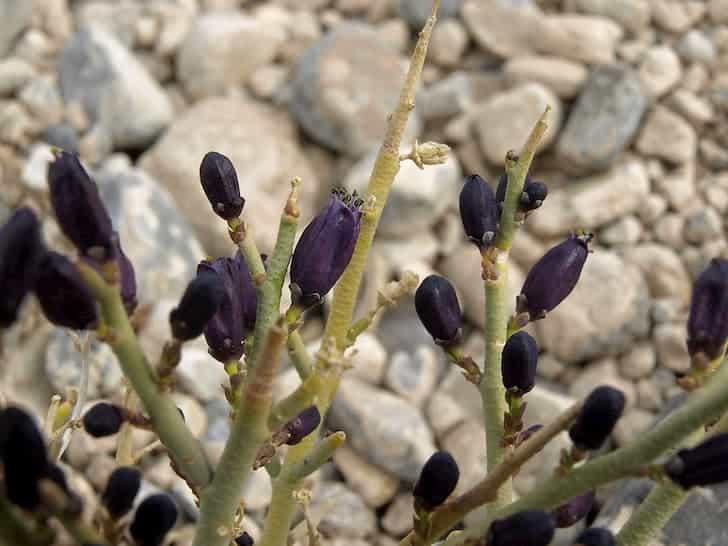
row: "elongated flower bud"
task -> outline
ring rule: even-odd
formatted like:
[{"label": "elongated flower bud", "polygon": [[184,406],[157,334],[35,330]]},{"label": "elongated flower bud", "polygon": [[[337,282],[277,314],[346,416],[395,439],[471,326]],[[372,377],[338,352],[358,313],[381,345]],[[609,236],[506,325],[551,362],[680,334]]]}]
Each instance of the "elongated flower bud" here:
[{"label": "elongated flower bud", "polygon": [[418,287],[415,294],[415,309],[422,324],[438,344],[445,346],[453,345],[460,341],[463,321],[461,309],[453,286],[446,278],[436,275],[429,275]]},{"label": "elongated flower bud", "polygon": [[612,532],[604,528],[593,527],[583,531],[578,537],[574,546],[617,546],[617,542]]},{"label": "elongated flower bud", "polygon": [[174,338],[183,341],[187,341],[195,338],[202,334],[205,327],[218,310],[225,295],[225,289],[223,281],[219,275],[210,271],[201,271],[188,285],[179,304],[170,314],[170,324]]},{"label": "elongated flower bud", "polygon": [[350,262],[359,233],[361,217],[361,202],[358,198],[346,195],[342,192],[332,193],[327,206],[307,225],[295,248],[290,269],[292,299],[305,308],[318,304],[336,283]]},{"label": "elongated flower bud", "polygon": [[40,226],[36,215],[31,209],[23,207],[17,210],[0,230],[0,283],[3,293],[0,299],[0,328],[9,327],[17,318],[19,309],[25,297],[32,288],[37,266],[37,262],[43,247],[40,234]]},{"label": "elongated flower bud", "polygon": [[456,488],[460,476],[458,465],[450,453],[446,451],[440,451],[433,454],[425,464],[414,487],[413,494],[416,503],[424,509],[430,511],[444,503]]},{"label": "elongated flower bud", "polygon": [[554,517],[557,528],[569,528],[588,515],[594,505],[595,497],[593,490],[573,498],[555,509],[552,513]]},{"label": "elongated flower bud", "polygon": [[304,410],[297,416],[286,424],[284,427],[289,434],[289,438],[285,443],[288,445],[295,445],[301,442],[307,436],[317,429],[321,421],[321,416],[318,408],[314,405]]},{"label": "elongated flower bud", "polygon": [[[118,234],[114,233],[112,244],[111,258],[116,262],[119,274],[119,288],[121,297],[128,314],[131,314],[137,306],[137,292],[136,275],[133,265],[122,249]],[[82,257],[83,262],[101,273],[103,264],[94,259],[86,257]]]},{"label": "elongated flower bud", "polygon": [[525,394],[534,388],[539,349],[535,339],[525,331],[519,331],[512,335],[505,344],[502,354],[502,372],[503,384],[507,390],[512,390],[518,394]]},{"label": "elongated flower bud", "polygon": [[131,510],[135,498],[141,486],[141,473],[137,468],[125,466],[115,469],[110,476],[107,483],[101,499],[103,504],[106,508],[112,518],[119,519]]},{"label": "elongated flower bud", "polygon": [[99,194],[96,184],[90,177],[75,154],[62,151],[57,153],[54,161],[49,164],[48,175],[50,200],[59,225],[64,234],[71,240],[81,254],[89,256],[103,262],[111,256],[112,248],[113,232],[111,220]]},{"label": "elongated flower bud", "polygon": [[217,311],[207,324],[204,330],[204,334],[211,355],[221,362],[240,359],[243,354],[245,337],[255,328],[257,300],[256,291],[250,274],[242,254],[238,252],[234,258],[219,258],[209,262],[201,262],[198,267],[198,274],[205,271],[212,272],[218,275],[223,283],[225,294]]},{"label": "elongated flower bud", "polygon": [[82,420],[84,428],[89,435],[96,437],[103,437],[116,434],[120,429],[125,420],[124,412],[122,408],[114,404],[103,402],[99,402],[89,409],[84,415]]},{"label": "elongated flower bud", "polygon": [[550,249],[530,270],[525,281],[518,298],[517,311],[521,313],[528,313],[530,320],[536,320],[544,317],[546,313],[551,311],[569,295],[576,285],[589,252],[588,245],[591,235],[573,236]]},{"label": "elongated flower bud", "polygon": [[204,156],[200,166],[200,178],[203,189],[216,214],[227,221],[237,218],[241,215],[245,201],[241,196],[237,174],[233,165],[229,158],[217,152],[211,151]]},{"label": "elongated flower bud", "polygon": [[625,397],[621,390],[608,386],[600,386],[593,390],[586,399],[576,420],[569,430],[569,434],[576,447],[587,450],[594,450],[599,448],[611,433],[614,427],[621,416],[625,405]]},{"label": "elongated flower bud", "polygon": [[244,532],[235,538],[236,546],[253,546],[254,542],[253,538],[246,532]]},{"label": "elongated flower bud", "polygon": [[[537,209],[542,205],[548,194],[548,188],[543,182],[533,181],[528,176],[524,183],[523,191],[519,199],[518,206],[519,210],[526,212]],[[500,178],[496,193],[496,200],[500,207],[505,199],[507,184],[507,175],[504,173]]]},{"label": "elongated flower bud", "polygon": [[670,479],[686,489],[695,486],[705,486],[728,481],[728,432],[711,437],[693,448],[680,450],[676,455],[669,460],[665,466],[665,470]]},{"label": "elongated flower bud", "polygon": [[494,240],[498,226],[499,214],[499,208],[492,190],[485,180],[477,175],[471,175],[466,178],[465,183],[460,193],[459,201],[460,215],[467,237],[481,249],[488,247]]},{"label": "elongated flower bud", "polygon": [[725,344],[728,339],[728,260],[718,259],[713,259],[705,270],[700,274],[693,287],[692,298],[687,326],[688,335],[687,344],[690,355],[694,358],[702,353],[708,361],[720,357]]},{"label": "elongated flower bud", "polygon": [[129,529],[132,536],[138,546],[159,546],[163,541],[165,536],[175,525],[178,515],[177,507],[167,494],[156,494],[148,497],[137,507],[134,518]]},{"label": "elongated flower bud", "polygon": [[46,251],[39,261],[34,286],[34,291],[45,316],[49,321],[57,325],[71,329],[80,330],[90,329],[96,324],[98,316],[95,298],[82,279],[75,266],[64,256],[53,251]]},{"label": "elongated flower bud", "polygon": [[547,546],[553,538],[555,531],[555,525],[553,517],[547,512],[536,510],[529,510],[516,513],[506,518],[494,521],[490,527],[486,539],[486,546]]}]

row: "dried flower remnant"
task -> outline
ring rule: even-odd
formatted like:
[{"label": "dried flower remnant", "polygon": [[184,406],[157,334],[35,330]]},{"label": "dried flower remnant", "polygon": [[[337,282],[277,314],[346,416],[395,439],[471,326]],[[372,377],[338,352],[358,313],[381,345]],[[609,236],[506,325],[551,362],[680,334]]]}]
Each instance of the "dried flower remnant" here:
[{"label": "dried flower remnant", "polygon": [[535,382],[538,354],[539,349],[535,339],[525,331],[520,331],[510,336],[503,349],[501,363],[503,383],[506,389],[519,396],[529,392],[533,389]]},{"label": "dried flower remnant", "polygon": [[130,534],[138,546],[158,546],[163,543],[165,536],[175,525],[178,515],[177,507],[167,494],[156,494],[148,497],[137,507],[133,520],[129,528]]},{"label": "dried flower remnant", "polygon": [[553,516],[545,511],[529,510],[516,513],[506,518],[494,521],[490,526],[486,539],[486,546],[547,546],[553,538],[555,531],[555,524]]},{"label": "dried flower remnant", "polygon": [[114,404],[103,402],[99,402],[89,409],[84,415],[82,420],[83,426],[87,433],[95,437],[103,437],[115,434],[120,430],[121,426],[125,421],[125,412],[122,408]]},{"label": "dried flower remnant", "polygon": [[201,335],[208,323],[219,309],[225,295],[225,289],[223,281],[219,275],[211,271],[201,271],[188,285],[178,306],[170,312],[170,324],[174,338],[181,341],[188,341]]},{"label": "dried flower remnant", "polygon": [[720,259],[713,259],[708,266],[700,275],[694,284],[687,328],[688,333],[687,346],[694,363],[706,365],[710,361],[722,356],[728,337],[728,260]]},{"label": "dried flower remnant", "polygon": [[301,442],[307,436],[317,429],[321,421],[321,416],[317,406],[310,406],[290,421],[283,427],[289,435],[285,443],[288,445],[295,445]]},{"label": "dried flower remnant", "polygon": [[415,293],[415,308],[419,319],[436,343],[446,347],[455,345],[461,340],[463,319],[461,309],[453,286],[446,278],[436,275],[430,275],[420,284]]},{"label": "dried flower remnant", "polygon": [[612,532],[604,528],[595,527],[584,530],[578,537],[574,546],[616,546],[617,544],[616,540]]},{"label": "dried flower remnant", "polygon": [[238,218],[241,214],[246,200],[241,195],[236,171],[230,159],[221,153],[211,151],[206,154],[201,163],[199,172],[201,184],[214,212],[223,219],[228,221]]},{"label": "dried flower remnant", "polygon": [[126,466],[115,469],[110,476],[107,483],[101,498],[103,504],[112,518],[117,519],[121,518],[132,509],[134,500],[141,486],[141,472],[135,468]]},{"label": "dried flower remnant", "polygon": [[471,175],[466,178],[465,183],[460,193],[459,200],[460,214],[466,236],[482,250],[490,246],[495,237],[498,226],[499,212],[497,202],[492,190],[485,180],[477,175]]},{"label": "dried flower remnant", "polygon": [[590,491],[581,495],[575,497],[553,510],[553,514],[557,528],[567,528],[572,526],[587,516],[593,507],[595,500],[595,495],[594,491]]},{"label": "dried flower remnant", "polygon": [[608,386],[600,386],[593,390],[586,399],[576,420],[569,430],[569,434],[573,442],[579,449],[588,450],[594,450],[599,448],[611,433],[614,427],[621,416],[625,405],[625,397],[621,390]]},{"label": "dried flower remnant", "polygon": [[676,455],[669,460],[665,466],[665,471],[670,479],[686,489],[696,486],[706,486],[728,481],[728,433],[723,433],[712,437],[692,448],[680,450]]},{"label": "dried flower remnant", "polygon": [[440,451],[433,454],[425,464],[414,487],[413,494],[416,505],[427,511],[431,511],[444,503],[456,488],[460,476],[458,465],[450,453],[446,451]]}]

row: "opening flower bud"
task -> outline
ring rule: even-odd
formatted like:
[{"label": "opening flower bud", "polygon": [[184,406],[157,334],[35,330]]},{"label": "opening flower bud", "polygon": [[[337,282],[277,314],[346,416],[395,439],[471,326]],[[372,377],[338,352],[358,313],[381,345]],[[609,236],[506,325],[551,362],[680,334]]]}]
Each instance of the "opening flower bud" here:
[{"label": "opening flower bud", "polygon": [[728,260],[720,259],[713,259],[708,266],[700,275],[694,283],[687,327],[688,335],[687,344],[690,355],[695,358],[702,353],[708,361],[720,357],[728,337]]},{"label": "opening flower bud", "polygon": [[225,295],[225,288],[222,280],[219,275],[211,271],[201,271],[188,285],[179,304],[170,314],[170,324],[174,338],[183,341],[188,341],[197,337],[202,334],[205,327],[218,310]]},{"label": "opening flower bud", "polygon": [[307,436],[317,429],[321,421],[321,416],[318,408],[314,405],[304,410],[297,416],[286,424],[284,427],[289,434],[289,438],[285,443],[288,445],[295,445],[301,442]]},{"label": "opening flower bud", "polygon": [[555,523],[553,517],[547,512],[536,510],[529,510],[516,513],[506,518],[494,521],[490,527],[486,539],[486,546],[546,546],[550,544],[555,532]]},{"label": "opening flower bud", "polygon": [[133,467],[119,467],[113,471],[109,478],[101,499],[103,504],[112,518],[119,519],[132,509],[134,500],[140,488],[141,482],[141,472],[137,469]]},{"label": "opening flower bud", "polygon": [[471,175],[466,178],[465,183],[460,193],[459,200],[460,215],[467,237],[478,246],[481,250],[491,245],[496,235],[500,212],[493,191],[484,179],[477,175]]},{"label": "opening flower bud", "polygon": [[96,437],[103,437],[112,435],[117,433],[120,429],[125,420],[124,410],[119,406],[105,402],[99,402],[90,408],[84,415],[82,420],[84,428],[89,435]]},{"label": "opening flower bud", "polygon": [[533,389],[535,382],[538,354],[539,349],[536,341],[531,335],[524,331],[518,331],[507,340],[502,353],[502,377],[505,388],[514,392],[519,395],[527,393]]},{"label": "opening flower bud", "polygon": [[236,546],[253,546],[254,542],[253,538],[246,532],[244,532],[235,538]]},{"label": "opening flower bud", "polygon": [[517,313],[528,313],[530,320],[536,320],[545,317],[546,313],[551,311],[569,295],[575,287],[587,258],[589,252],[588,243],[591,239],[591,235],[572,235],[569,239],[553,247],[532,267],[527,276],[517,301]]},{"label": "opening flower bud", "polygon": [[215,213],[223,219],[228,220],[233,220],[241,215],[245,202],[241,195],[236,171],[230,159],[221,153],[210,151],[204,157],[200,166],[200,180],[204,191]]},{"label": "opening flower bud", "polygon": [[433,454],[425,464],[414,487],[413,494],[416,503],[426,511],[430,511],[443,504],[456,488],[459,478],[459,469],[457,463],[448,451],[440,451]]},{"label": "opening flower bud", "polygon": [[[527,177],[525,181],[522,193],[519,199],[518,206],[519,210],[525,212],[537,209],[542,205],[548,194],[548,188],[543,182],[533,181]],[[496,201],[501,207],[505,198],[507,183],[507,176],[505,173],[500,177],[496,193]]]},{"label": "opening flower bud", "polygon": [[576,420],[569,430],[569,435],[576,446],[581,449],[588,450],[598,449],[608,437],[622,414],[625,404],[625,397],[621,390],[608,386],[600,386],[593,390],[586,399]]},{"label": "opening flower bud", "polygon": [[292,300],[297,304],[306,307],[317,305],[336,283],[350,262],[360,230],[361,212],[361,200],[342,191],[337,191],[332,194],[326,207],[308,224],[296,245],[292,258],[290,271]]},{"label": "opening flower bud", "polygon": [[713,436],[692,448],[681,450],[667,462],[664,468],[669,478],[685,489],[695,486],[705,486],[728,481],[728,433],[724,433]]},{"label": "opening flower bud", "polygon": [[31,209],[23,207],[17,210],[0,230],[0,284],[3,288],[3,295],[0,299],[0,328],[9,327],[17,318],[18,312],[23,301],[28,293],[32,288],[38,259],[42,252],[43,245],[41,240],[39,223],[36,215]]},{"label": "opening flower bud", "polygon": [[552,512],[555,522],[557,528],[569,528],[588,515],[594,505],[595,499],[595,495],[594,491],[590,491],[581,495],[575,497],[558,507]]},{"label": "opening flower bud", "polygon": [[418,287],[415,294],[415,308],[420,321],[438,345],[451,346],[457,344],[461,338],[463,318],[459,303],[453,286],[446,278],[436,275],[429,275]]},{"label": "opening flower bud", "polygon": [[99,194],[97,186],[83,167],[77,155],[65,151],[56,152],[55,160],[50,163],[48,170],[49,193],[51,204],[61,230],[73,243],[80,253],[102,262],[111,257],[113,232],[111,220]]},{"label": "opening flower bud", "polygon": [[593,527],[583,531],[578,537],[574,546],[617,546],[617,542],[612,532],[604,528]]},{"label": "opening flower bud", "polygon": [[159,546],[164,540],[165,535],[173,528],[177,520],[178,512],[176,505],[167,494],[156,494],[148,497],[137,507],[133,520],[129,528],[132,537],[138,546]]},{"label": "opening flower bud", "polygon": [[81,277],[75,266],[64,256],[53,251],[46,251],[39,261],[34,286],[34,291],[44,315],[48,320],[56,325],[76,330],[85,330],[94,327],[98,318],[95,298]]}]

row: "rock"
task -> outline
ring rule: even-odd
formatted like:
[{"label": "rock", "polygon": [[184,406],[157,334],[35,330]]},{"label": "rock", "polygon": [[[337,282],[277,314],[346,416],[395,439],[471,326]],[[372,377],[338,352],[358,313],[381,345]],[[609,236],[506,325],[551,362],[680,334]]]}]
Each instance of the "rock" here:
[{"label": "rock", "polygon": [[[404,18],[414,30],[420,30],[424,25],[431,13],[432,5],[430,3],[419,0],[399,0],[399,15]],[[463,0],[446,0],[441,1],[437,16],[438,21],[445,21],[449,18],[456,16],[460,10]]]},{"label": "rock", "polygon": [[659,365],[667,368],[672,371],[682,373],[687,372],[690,368],[690,358],[686,349],[686,332],[684,323],[665,323],[656,325],[653,331],[653,342],[657,351]]},{"label": "rock", "polygon": [[16,101],[0,101],[0,142],[18,146],[27,146],[28,142],[28,135],[31,131],[32,127],[32,121],[27,111]]},{"label": "rock", "polygon": [[[379,43],[373,30],[361,24],[342,24],[317,42],[302,55],[295,70],[292,99],[290,104],[292,113],[304,130],[317,142],[332,149],[355,157],[367,152],[378,143],[384,131],[387,116],[396,103],[403,80],[402,64],[396,52]],[[417,115],[414,111],[410,116],[410,129],[403,141],[408,142],[419,132]]]},{"label": "rock", "polygon": [[686,240],[691,243],[698,244],[709,241],[722,236],[723,232],[723,220],[720,214],[714,209],[709,207],[697,209],[687,216],[685,224],[684,235]]},{"label": "rock", "polygon": [[12,47],[16,38],[29,26],[32,20],[33,12],[33,3],[14,0],[0,0],[0,57],[5,56]]},{"label": "rock", "polygon": [[571,14],[550,15],[543,19],[542,33],[531,36],[536,51],[547,53],[557,57],[561,57],[590,64],[609,64],[615,62],[615,50],[623,35],[623,30],[616,24],[610,20],[603,17]]},{"label": "rock", "polygon": [[406,238],[392,239],[380,239],[373,245],[373,249],[381,256],[393,271],[401,272],[407,270],[413,270],[417,272],[420,264],[432,264],[440,250],[436,236],[428,230]]},{"label": "rock", "polygon": [[4,59],[0,60],[0,96],[11,95],[33,78],[36,74],[35,68],[29,63],[16,57],[9,57]]},{"label": "rock", "polygon": [[[539,9],[530,1],[488,0],[466,0],[462,8],[462,19],[473,37],[480,47],[503,58],[507,58],[533,53],[533,34],[541,31],[543,15]],[[504,25],[502,21],[509,21],[509,25]]]},{"label": "rock", "polygon": [[691,0],[652,0],[651,4],[653,19],[657,26],[669,32],[681,34],[686,31],[704,16],[707,7],[705,1]]},{"label": "rock", "polygon": [[[469,40],[468,34],[462,23],[454,19],[446,19],[441,22],[438,14],[438,22],[433,31],[430,44],[429,52],[434,63],[446,67],[455,67],[461,59],[467,48]],[[426,5],[418,1],[421,6]]]},{"label": "rock", "polygon": [[56,123],[48,126],[43,137],[44,141],[49,145],[69,151],[77,153],[78,151],[78,136],[75,129],[69,123]]},{"label": "rock", "polygon": [[404,480],[412,482],[416,480],[422,466],[427,459],[435,450],[431,433],[421,413],[413,406],[389,393],[366,384],[354,378],[344,377],[329,415],[333,426],[343,429],[351,440],[351,447],[372,462],[393,473]]},{"label": "rock", "polygon": [[350,363],[352,368],[347,374],[362,380],[375,385],[381,382],[384,376],[386,365],[388,361],[388,357],[387,352],[375,335],[366,332],[359,335],[353,348],[354,350]]},{"label": "rock", "polygon": [[21,175],[21,180],[24,185],[31,190],[43,192],[47,190],[48,184],[47,180],[48,166],[54,159],[52,147],[43,143],[38,143],[33,145],[25,162]]},{"label": "rock", "polygon": [[559,131],[562,117],[561,101],[548,88],[536,83],[522,85],[517,88],[492,96],[474,112],[473,124],[479,135],[481,148],[488,161],[499,166],[504,164],[506,153],[512,149],[518,149],[548,105],[552,109],[549,115],[549,126],[537,149],[544,150],[552,143]]},{"label": "rock", "polygon": [[311,508],[312,513],[318,512],[324,514],[318,526],[319,531],[327,536],[333,536],[355,538],[363,538],[371,535],[377,530],[377,521],[375,515],[354,492],[341,483],[325,482],[315,489],[312,497]]},{"label": "rock", "polygon": [[636,132],[647,105],[647,100],[642,91],[637,76],[630,68],[620,65],[598,67],[593,69],[570,114],[557,144],[556,151],[558,157],[574,170],[583,172],[603,169],[615,162],[623,150],[628,146]]},{"label": "rock", "polygon": [[372,508],[379,508],[388,503],[395,495],[399,486],[399,480],[392,475],[371,464],[347,446],[342,446],[335,451],[333,459],[336,466],[343,476],[347,484]]},{"label": "rock", "polygon": [[645,378],[637,383],[637,392],[638,400],[637,404],[639,408],[654,412],[661,409],[663,401],[663,397],[660,388],[652,378]]},{"label": "rock", "polygon": [[651,344],[647,342],[641,342],[629,348],[628,352],[621,356],[619,361],[620,371],[622,375],[630,379],[639,379],[648,376],[655,368],[657,359],[655,350]]},{"label": "rock", "polygon": [[[476,483],[485,476],[487,467],[486,458],[486,439],[483,425],[478,421],[471,418],[456,427],[444,436],[442,440],[442,448],[450,453],[457,463],[460,473],[460,477],[454,494],[458,495],[468,490]],[[474,390],[472,384],[469,387]]]},{"label": "rock", "polygon": [[76,32],[65,45],[59,61],[58,70],[61,92],[66,103],[80,102],[91,120],[103,127],[111,136],[115,147],[138,149],[145,147],[172,121],[173,112],[171,103],[162,89],[128,50],[112,36],[99,28],[87,27]]},{"label": "rock", "polygon": [[649,0],[573,0],[569,8],[588,14],[609,17],[631,32],[636,34],[649,25],[651,13]]},{"label": "rock", "polygon": [[256,97],[263,99],[271,99],[279,93],[288,80],[289,76],[289,71],[288,67],[280,65],[271,65],[273,64],[260,67],[251,74],[249,78],[249,85]]},{"label": "rock", "polygon": [[[375,30],[381,43],[400,53],[409,53],[406,51],[409,46],[410,40],[410,29],[406,22],[400,19],[389,19],[378,24],[375,28]],[[454,50],[447,53],[450,55],[462,55],[457,53],[457,49],[463,49],[466,45],[453,44]],[[434,40],[434,31],[431,39],[429,53],[433,52],[432,48]],[[462,31],[465,35],[463,40],[467,41],[467,35],[461,27]],[[457,38],[462,42],[464,37]],[[436,28],[439,28],[439,22]]]},{"label": "rock", "polygon": [[465,418],[465,414],[460,405],[449,395],[436,391],[430,398],[429,402],[426,409],[429,422],[437,438],[440,439],[456,426],[460,424]]},{"label": "rock", "polygon": [[455,71],[450,75],[421,90],[418,96],[418,103],[421,109],[422,115],[425,120],[441,119],[459,115],[468,110],[473,100],[473,79],[470,74],[462,71]]},{"label": "rock", "polygon": [[244,500],[246,507],[250,510],[262,510],[267,507],[270,503],[272,492],[272,486],[270,478],[262,468],[251,473],[244,485],[242,491],[241,496]]},{"label": "rock", "polygon": [[608,358],[595,361],[589,364],[569,386],[569,393],[577,399],[583,399],[587,396],[596,388],[603,385],[611,386],[620,390],[624,393],[626,401],[626,408],[631,408],[636,402],[636,393],[634,385],[631,381],[624,379],[619,376],[615,360]]},{"label": "rock", "polygon": [[685,116],[693,125],[702,125],[710,121],[714,115],[714,110],[711,103],[707,100],[691,92],[684,89],[678,89],[670,95],[670,104],[678,114]]},{"label": "rock", "polygon": [[509,59],[505,64],[503,69],[506,77],[515,84],[522,84],[532,82],[539,83],[554,91],[560,98],[572,98],[578,93],[586,80],[588,75],[587,69],[582,64],[557,57],[532,55],[534,56],[520,56]]},{"label": "rock", "polygon": [[685,221],[683,217],[675,213],[669,213],[658,220],[654,226],[653,231],[657,240],[672,248],[677,249],[682,248],[685,243],[683,236]]},{"label": "rock", "polygon": [[207,427],[207,416],[205,411],[200,404],[195,398],[179,393],[174,393],[173,398],[174,402],[183,415],[186,423],[193,435],[198,438],[203,437]]},{"label": "rock", "polygon": [[606,354],[618,354],[631,346],[633,340],[646,334],[649,327],[649,311],[647,286],[638,269],[628,264],[615,253],[600,250],[589,256],[579,281],[570,296],[544,319],[534,324],[539,347],[565,362],[576,362]]},{"label": "rock", "polygon": [[614,432],[614,438],[617,446],[623,446],[632,443],[637,439],[639,435],[647,431],[651,426],[654,420],[654,414],[650,412],[637,408],[633,408],[620,418],[615,427]]},{"label": "rock", "polygon": [[177,57],[176,70],[177,77],[188,94],[195,99],[224,93],[228,88],[242,85],[256,69],[270,63],[275,57],[279,47],[285,39],[285,34],[283,29],[238,12],[212,12],[195,18],[191,29],[181,46]]},{"label": "rock", "polygon": [[676,47],[677,51],[681,57],[690,62],[695,62],[710,65],[715,61],[717,54],[715,46],[709,37],[703,32],[694,28],[688,32],[681,38]]},{"label": "rock", "polygon": [[676,53],[670,46],[664,45],[659,45],[648,49],[639,67],[639,76],[643,91],[650,98],[655,99],[660,97],[668,92],[680,79],[682,72],[680,61]]},{"label": "rock", "polygon": [[711,20],[716,23],[728,23],[728,4],[725,3],[724,0],[708,0],[708,9]]},{"label": "rock", "polygon": [[635,212],[643,206],[650,189],[649,180],[643,164],[635,160],[630,160],[614,167],[605,173],[582,179],[570,187],[554,189],[537,213],[528,218],[530,230],[542,237],[555,237],[567,234],[576,229],[596,229],[630,213]]},{"label": "rock", "polygon": [[637,266],[641,271],[647,283],[652,298],[674,298],[686,305],[689,303],[691,291],[691,279],[680,258],[671,248],[651,243],[647,243],[625,249],[623,256],[625,260]]},{"label": "rock", "polygon": [[557,381],[561,375],[565,372],[567,368],[565,364],[548,353],[540,353],[538,360],[538,366],[537,371],[538,375],[552,381]]},{"label": "rock", "polygon": [[597,239],[601,243],[613,246],[630,246],[636,244],[640,239],[643,233],[642,225],[636,217],[632,215],[628,215],[620,218],[612,224],[601,230]]},{"label": "rock", "polygon": [[388,508],[381,520],[382,527],[391,535],[398,538],[403,537],[412,529],[412,525],[414,513],[413,504],[414,500],[410,493],[402,493],[397,496]]},{"label": "rock", "polygon": [[287,115],[262,104],[229,98],[211,98],[199,102],[176,120],[165,134],[140,160],[141,167],[154,176],[170,191],[182,213],[193,226],[207,253],[214,256],[229,255],[233,247],[229,239],[227,226],[213,212],[200,186],[199,179],[199,165],[205,153],[213,149],[228,156],[236,168],[242,194],[248,203],[244,215],[251,226],[261,251],[266,252],[272,249],[277,231],[279,217],[291,188],[289,182],[295,175],[303,179],[300,202],[302,227],[311,215],[312,204],[318,192],[318,183],[307,161],[296,144],[294,127]]},{"label": "rock", "polygon": [[672,208],[678,211],[684,211],[693,201],[696,193],[695,186],[695,163],[691,161],[678,166],[669,172],[654,179],[655,188],[665,197]]},{"label": "rock", "polygon": [[136,2],[129,0],[122,0],[112,3],[95,1],[79,5],[74,14],[78,27],[96,27],[112,35],[126,48],[132,48],[134,44],[136,31],[136,23],[142,15],[143,8]]},{"label": "rock", "polygon": [[636,144],[638,151],[646,155],[655,156],[673,163],[682,163],[690,160],[695,157],[697,141],[695,130],[684,118],[662,106],[656,106],[648,116]]},{"label": "rock", "polygon": [[391,356],[390,363],[385,376],[385,382],[388,387],[402,398],[417,406],[422,406],[434,389],[439,375],[440,367],[437,353],[434,347],[420,346],[414,354],[403,351],[396,352]]}]

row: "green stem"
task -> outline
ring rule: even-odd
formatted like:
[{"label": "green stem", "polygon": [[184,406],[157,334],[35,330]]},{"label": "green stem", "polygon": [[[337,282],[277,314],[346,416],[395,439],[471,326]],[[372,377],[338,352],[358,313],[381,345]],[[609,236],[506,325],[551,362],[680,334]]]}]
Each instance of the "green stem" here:
[{"label": "green stem", "polygon": [[298,482],[306,478],[326,463],[332,457],[335,450],[345,443],[346,439],[346,434],[342,431],[338,431],[328,436],[315,445],[307,457],[296,465],[292,465],[288,470],[288,478],[294,482]]},{"label": "green stem", "polygon": [[287,344],[288,352],[290,358],[296,369],[301,380],[304,381],[311,376],[314,364],[312,359],[306,348],[302,338],[298,330],[289,333]]},{"label": "green stem", "polygon": [[37,546],[40,542],[34,539],[33,535],[22,522],[21,518],[16,513],[8,501],[4,498],[0,496],[0,538],[4,543],[15,546]]}]

